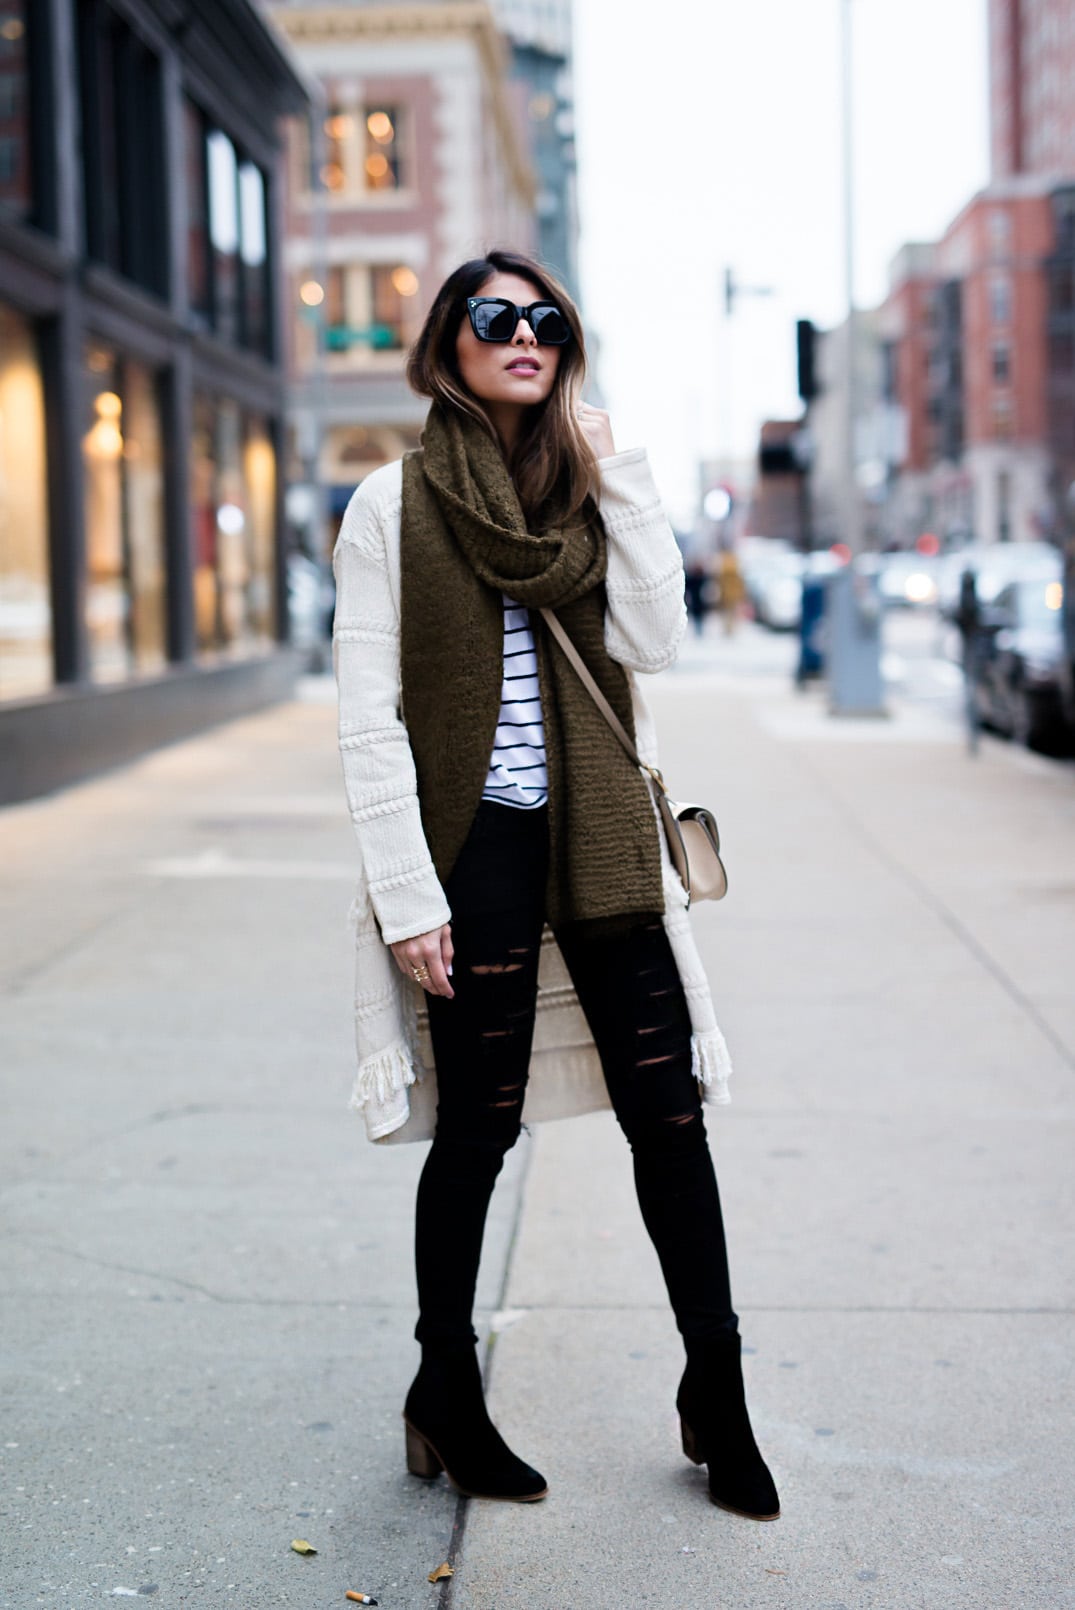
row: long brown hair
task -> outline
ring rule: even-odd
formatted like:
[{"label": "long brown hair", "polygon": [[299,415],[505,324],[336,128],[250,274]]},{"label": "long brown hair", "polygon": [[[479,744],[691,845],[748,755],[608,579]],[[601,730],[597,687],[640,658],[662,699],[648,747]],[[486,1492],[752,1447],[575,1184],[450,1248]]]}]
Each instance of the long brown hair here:
[{"label": "long brown hair", "polygon": [[466,261],[449,276],[439,290],[407,361],[407,379],[412,388],[446,410],[469,414],[498,441],[494,426],[482,403],[463,382],[455,348],[468,297],[476,295],[496,272],[516,274],[532,283],[543,298],[557,303],[570,327],[572,339],[560,349],[560,361],[549,398],[528,410],[508,466],[527,522],[537,529],[568,522],[577,515],[598,483],[596,457],[579,424],[576,411],[587,371],[581,318],[565,287],[546,269],[522,253],[493,249],[485,257]]}]

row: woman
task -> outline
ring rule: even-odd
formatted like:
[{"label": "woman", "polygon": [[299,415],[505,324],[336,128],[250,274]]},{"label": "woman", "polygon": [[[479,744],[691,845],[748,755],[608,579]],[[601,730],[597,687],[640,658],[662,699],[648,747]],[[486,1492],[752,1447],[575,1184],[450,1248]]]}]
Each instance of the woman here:
[{"label": "woman", "polygon": [[686,1453],[707,1466],[713,1502],[760,1520],[780,1513],[775,1487],[753,1439],[743,1395],[737,1317],[731,1305],[720,1202],[703,1123],[700,1095],[726,1100],[727,1057],[649,793],[537,613],[553,608],[647,762],[657,762],[651,729],[632,674],[671,664],[684,624],[682,565],[641,451],[616,454],[606,414],[580,401],[585,365],[581,321],[564,289],[539,265],[515,253],[493,252],[454,271],[439,292],[409,359],[409,382],[432,401],[420,451],[371,474],[351,499],[335,554],[338,599],[334,637],[343,767],[364,870],[357,897],[356,1096],[372,1139],[434,1137],[417,1192],[416,1249],[421,1365],[404,1407],[408,1469],[421,1476],[447,1475],[467,1495],[527,1501],[545,1496],[545,1478],[513,1454],[487,1416],[471,1318],[486,1212],[495,1180],[525,1116],[555,1116],[611,1103],[632,1149],[640,1206],[660,1262],[688,1358],[678,1397]]}]

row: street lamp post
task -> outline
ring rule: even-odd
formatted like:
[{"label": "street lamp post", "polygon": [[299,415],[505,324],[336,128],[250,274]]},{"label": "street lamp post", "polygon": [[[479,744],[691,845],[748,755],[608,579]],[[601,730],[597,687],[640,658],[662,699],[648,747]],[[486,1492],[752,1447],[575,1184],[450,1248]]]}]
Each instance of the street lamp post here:
[{"label": "street lamp post", "polygon": [[842,129],[844,260],[846,308],[846,410],[844,427],[845,535],[852,554],[862,550],[862,522],[857,475],[855,434],[857,418],[857,339],[855,293],[854,238],[853,91],[852,0],[840,0],[841,8]]}]

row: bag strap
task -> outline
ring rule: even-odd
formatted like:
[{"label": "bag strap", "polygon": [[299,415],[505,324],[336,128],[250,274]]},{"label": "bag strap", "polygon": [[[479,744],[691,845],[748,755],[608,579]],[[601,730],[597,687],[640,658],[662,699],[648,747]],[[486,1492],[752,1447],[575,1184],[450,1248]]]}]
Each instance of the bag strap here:
[{"label": "bag strap", "polygon": [[649,776],[663,792],[667,791],[662,777],[657,768],[647,765],[638,754],[627,732],[586,666],[561,622],[551,609],[542,607],[540,613],[589,694],[633,763]]}]

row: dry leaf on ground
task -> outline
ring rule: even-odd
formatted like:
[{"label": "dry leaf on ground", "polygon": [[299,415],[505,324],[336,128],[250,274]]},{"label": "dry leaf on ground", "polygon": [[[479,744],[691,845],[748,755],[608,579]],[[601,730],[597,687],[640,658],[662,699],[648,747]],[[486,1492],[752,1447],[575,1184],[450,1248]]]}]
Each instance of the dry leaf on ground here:
[{"label": "dry leaf on ground", "polygon": [[290,1546],[293,1551],[304,1556],[311,1556],[317,1554],[317,1550],[310,1543],[303,1539],[296,1539],[292,1541]]},{"label": "dry leaf on ground", "polygon": [[454,1568],[445,1561],[429,1574],[428,1580],[433,1583],[450,1578],[454,1575]]}]

